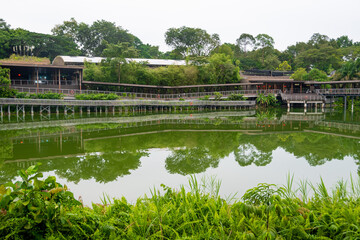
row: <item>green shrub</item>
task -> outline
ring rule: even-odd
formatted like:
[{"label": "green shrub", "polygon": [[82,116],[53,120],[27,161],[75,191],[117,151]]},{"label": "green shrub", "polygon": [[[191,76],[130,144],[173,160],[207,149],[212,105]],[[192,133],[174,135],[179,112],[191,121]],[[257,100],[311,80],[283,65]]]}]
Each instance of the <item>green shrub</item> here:
[{"label": "green shrub", "polygon": [[75,99],[80,100],[116,100],[121,98],[117,95],[113,93],[109,93],[111,94],[79,94],[75,95]]},{"label": "green shrub", "polygon": [[220,101],[223,95],[222,94],[218,92],[214,92],[215,98],[216,101]]},{"label": "green shrub", "polygon": [[206,101],[210,99],[210,96],[208,95],[206,95],[202,97],[198,100],[205,100]]},{"label": "green shrub", "polygon": [[47,93],[33,93],[31,94],[23,92],[19,92],[14,96],[17,98],[22,98],[39,99],[63,99],[63,94],[61,93],[45,92]]},{"label": "green shrub", "polygon": [[18,98],[28,98],[28,93],[24,92],[19,92],[17,93],[16,93],[15,97]]},{"label": "green shrub", "polygon": [[241,94],[232,94],[230,95],[229,95],[227,99],[230,101],[242,101],[248,99]]}]

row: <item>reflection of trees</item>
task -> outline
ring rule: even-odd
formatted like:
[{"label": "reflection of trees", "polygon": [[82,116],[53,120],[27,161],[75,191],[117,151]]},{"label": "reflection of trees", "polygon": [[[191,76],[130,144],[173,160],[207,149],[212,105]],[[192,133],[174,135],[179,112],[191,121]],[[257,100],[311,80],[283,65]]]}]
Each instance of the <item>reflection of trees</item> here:
[{"label": "reflection of trees", "polygon": [[109,153],[89,153],[84,156],[77,157],[72,161],[72,165],[68,167],[65,172],[57,167],[56,174],[68,180],[76,183],[81,180],[85,180],[93,178],[98,182],[102,182],[104,183],[116,180],[119,177],[130,174],[130,170],[136,170],[140,165],[140,158],[143,156],[148,155],[144,152],[113,152]]},{"label": "reflection of trees", "polygon": [[267,165],[272,159],[271,157],[272,151],[279,147],[299,158],[302,157],[306,159],[311,166],[321,165],[329,161],[336,159],[343,160],[346,156],[350,156],[359,161],[360,151],[358,145],[359,140],[355,139],[324,134],[301,132],[295,132],[297,133],[283,134],[253,135],[242,135],[238,149],[234,152],[236,161],[242,166],[246,166],[253,163],[257,165]]},{"label": "reflection of trees", "polygon": [[[235,159],[241,167],[253,164],[257,166],[264,166],[272,162],[272,152],[279,147],[299,158],[304,157],[312,167],[323,164],[334,159],[343,159],[347,156],[353,157],[358,165],[360,165],[360,155],[359,140],[331,135],[306,132],[298,132],[279,134],[266,134],[269,129],[264,131],[262,135],[250,134],[243,134],[236,132],[206,131],[198,132],[193,130],[201,130],[205,127],[221,128],[227,130],[224,125],[217,127],[212,126],[192,125],[190,130],[181,132],[187,127],[180,128],[176,131],[154,132],[158,130],[176,129],[177,125],[170,126],[149,126],[145,129],[126,129],[128,136],[118,136],[119,131],[109,130],[83,134],[84,142],[70,142],[64,145],[62,152],[58,148],[58,143],[54,140],[48,144],[49,148],[44,148],[51,156],[68,155],[73,157],[61,157],[48,160],[39,160],[44,164],[39,168],[43,171],[55,171],[60,176],[74,182],[84,179],[94,179],[99,182],[107,182],[115,180],[119,176],[126,175],[140,166],[141,157],[147,155],[148,149],[159,148],[172,149],[172,153],[166,160],[166,169],[171,173],[178,173],[183,175],[202,172],[211,167],[217,167],[220,160],[234,152]],[[1,136],[0,165],[3,160],[8,162],[15,159],[14,150],[26,152],[28,158],[39,158],[38,152],[28,152],[30,147],[18,145],[14,148],[10,135]],[[0,168],[0,183],[14,179],[17,170],[28,167],[23,165],[24,162],[18,163],[4,163]],[[153,133],[143,134],[145,130]],[[330,134],[335,129],[329,129]],[[46,156],[43,151],[41,157]]]},{"label": "reflection of trees", "polygon": [[165,166],[168,171],[173,174],[177,173],[183,175],[193,174],[198,173],[204,172],[207,168],[211,167],[216,168],[218,165],[220,159],[212,156],[209,150],[202,147],[194,147],[196,148],[186,149],[174,150],[171,156],[167,157]]},{"label": "reflection of trees", "polygon": [[248,144],[243,144],[241,145],[234,151],[235,159],[239,164],[241,166],[247,166],[252,164],[253,163],[257,166],[264,166],[268,164],[272,161],[272,151],[268,152],[259,151],[254,145],[250,144],[246,143]]},{"label": "reflection of trees", "polygon": [[[147,155],[147,153],[143,151],[133,152],[125,152],[89,153],[82,156],[69,157],[65,158],[56,158],[48,160],[35,161],[43,163],[42,164],[39,169],[44,172],[55,171],[58,176],[76,183],[82,180],[94,179],[98,182],[104,183],[116,180],[119,177],[130,174],[130,171],[137,169],[140,165],[140,158]],[[17,170],[28,167],[28,166],[19,165],[16,163],[6,163],[0,170],[0,182],[4,182],[13,179],[16,175]]]}]

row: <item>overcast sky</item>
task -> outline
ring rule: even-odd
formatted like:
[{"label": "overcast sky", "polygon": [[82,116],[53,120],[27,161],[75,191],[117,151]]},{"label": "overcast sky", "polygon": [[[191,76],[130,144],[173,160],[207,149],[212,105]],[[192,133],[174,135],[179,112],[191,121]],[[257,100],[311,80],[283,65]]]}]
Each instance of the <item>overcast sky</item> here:
[{"label": "overcast sky", "polygon": [[265,33],[273,37],[275,41],[275,47],[280,50],[284,50],[288,46],[300,41],[308,41],[312,34],[317,32],[327,35],[332,38],[336,38],[342,35],[347,35],[355,41],[360,41],[360,0],[250,0],[246,1],[240,0],[224,0],[220,1],[210,0],[110,0],[63,0],[59,1],[47,0],[1,0],[0,16],[13,28],[23,28],[31,31],[43,33],[51,33],[51,29],[56,25],[73,17],[79,22],[84,22],[90,24],[94,21],[102,19],[113,22],[122,27],[141,39],[145,43],[160,46],[160,50],[166,51],[171,49],[165,45],[164,34],[168,28],[185,26],[204,29],[211,34],[215,33],[219,34],[222,42],[235,43],[236,39],[243,33],[249,33],[255,36],[260,33]]}]

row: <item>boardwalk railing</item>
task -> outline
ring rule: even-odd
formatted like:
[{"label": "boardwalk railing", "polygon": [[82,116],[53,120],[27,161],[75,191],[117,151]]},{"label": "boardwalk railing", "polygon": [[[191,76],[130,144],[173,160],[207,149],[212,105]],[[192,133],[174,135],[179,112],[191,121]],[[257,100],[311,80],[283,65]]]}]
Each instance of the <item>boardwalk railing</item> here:
[{"label": "boardwalk railing", "polygon": [[255,106],[256,102],[254,101],[197,101],[199,100],[191,101],[173,101],[151,100],[113,100],[109,101],[105,100],[71,100],[63,99],[65,100],[43,99],[38,99],[4,98],[0,98],[0,105],[22,105],[45,106],[170,106],[233,106]]},{"label": "boardwalk railing", "polygon": [[[238,124],[243,123],[243,119],[235,121],[233,119],[229,120],[229,118],[236,117],[244,117],[248,116],[255,115],[255,110],[250,111],[230,112],[195,113],[188,115],[190,114],[164,114],[150,115],[138,116],[106,117],[84,118],[61,120],[52,119],[51,121],[43,121],[33,122],[33,121],[18,123],[14,123],[0,124],[0,130],[24,129],[31,128],[50,127],[61,126],[66,127],[80,125],[85,124],[108,123],[118,123],[116,124],[129,123],[154,122],[158,123],[161,121],[176,123],[184,123],[184,121],[190,121],[199,120],[203,123],[208,122],[214,123],[208,120],[214,119],[219,120],[221,117],[222,123],[227,122],[230,124]],[[24,132],[24,134],[28,134],[28,132]]]},{"label": "boardwalk railing", "polygon": [[333,96],[340,95],[359,95],[360,97],[360,88],[347,88],[345,89],[318,89],[315,91],[319,94],[326,95],[335,95]]},{"label": "boardwalk railing", "polygon": [[[43,93],[47,92],[62,93],[66,95],[87,94],[108,94],[112,93],[120,96],[134,98],[159,99],[177,99],[181,98],[192,99],[207,96],[211,97],[215,97],[215,92],[199,92],[189,93],[167,94],[140,93],[128,92],[102,91],[94,90],[65,89],[51,88],[41,88],[37,89],[33,87],[12,86],[12,88],[19,90],[20,92],[37,93]],[[274,89],[269,90],[243,90],[221,91],[217,91],[224,96],[228,96],[232,94],[241,94],[245,96],[256,96],[259,94],[266,94],[264,95],[271,94],[277,95],[282,91]]]},{"label": "boardwalk railing", "polygon": [[[36,86],[38,83],[42,88],[42,86],[51,85],[59,85],[59,81],[57,80],[40,80],[42,79],[36,80],[16,80],[12,79],[11,81],[11,85],[30,86]],[[77,81],[75,80],[59,80],[61,81],[60,84],[63,85],[78,85]]]},{"label": "boardwalk railing", "polygon": [[318,94],[311,93],[305,94],[297,94],[295,93],[291,94],[287,94],[281,93],[281,97],[283,100],[284,101],[324,101],[325,99],[325,97]]}]

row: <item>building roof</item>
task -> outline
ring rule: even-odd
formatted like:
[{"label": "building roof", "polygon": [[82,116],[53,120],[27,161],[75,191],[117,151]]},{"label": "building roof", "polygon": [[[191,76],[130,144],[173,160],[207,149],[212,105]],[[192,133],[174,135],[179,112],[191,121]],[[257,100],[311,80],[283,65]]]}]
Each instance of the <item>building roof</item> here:
[{"label": "building roof", "polygon": [[44,64],[26,63],[16,63],[12,62],[0,61],[0,67],[4,66],[5,67],[24,67],[43,68],[48,68],[67,69],[81,69],[85,68],[83,66],[65,65],[60,65]]},{"label": "building roof", "polygon": [[[75,56],[57,56],[53,61],[52,65],[83,65],[85,61],[87,62],[96,63],[96,64],[101,62],[101,61],[106,59],[107,58],[99,57],[95,57]],[[180,66],[186,65],[186,61],[185,60],[181,60],[159,59],[154,59],[132,58],[125,58],[126,61],[131,62],[144,63],[149,66],[163,66],[178,65],[182,65]]]}]

